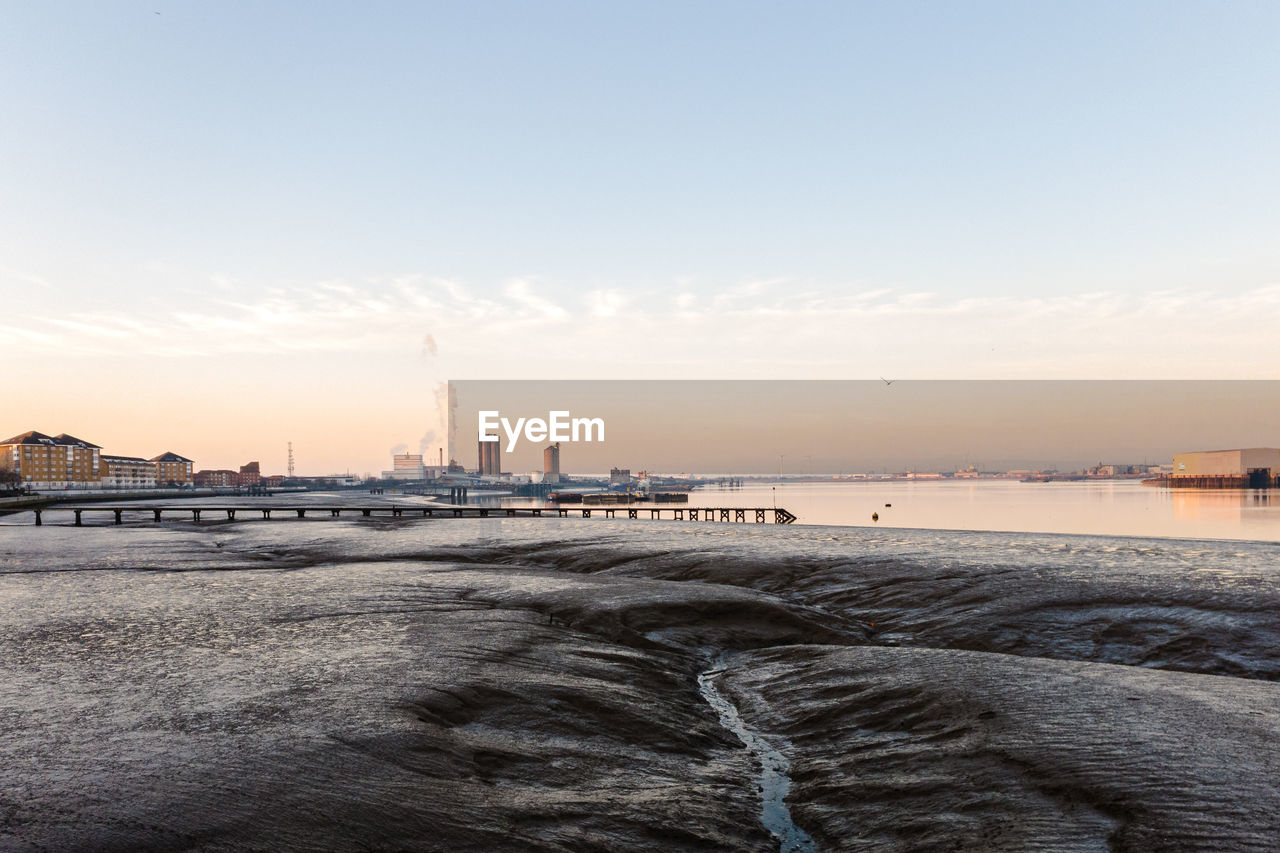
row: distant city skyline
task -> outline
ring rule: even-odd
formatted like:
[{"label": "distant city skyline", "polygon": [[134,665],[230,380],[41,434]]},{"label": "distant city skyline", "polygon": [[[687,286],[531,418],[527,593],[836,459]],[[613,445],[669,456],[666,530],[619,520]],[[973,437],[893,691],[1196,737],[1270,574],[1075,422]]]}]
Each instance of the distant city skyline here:
[{"label": "distant city skyline", "polygon": [[[550,408],[601,418],[607,425],[605,442],[564,443],[560,452],[562,471],[605,473],[615,466],[657,471],[716,474],[843,473],[951,470],[976,463],[988,470],[1060,467],[1071,470],[1098,464],[1166,464],[1180,451],[1280,445],[1280,381],[1221,382],[1207,381],[780,381],[760,380],[720,381],[462,381],[451,382],[454,454],[466,467],[475,467],[475,438],[480,410],[498,410],[508,417],[545,416]],[[519,441],[514,452],[500,455],[501,470],[519,474],[540,469],[544,442]]]}]

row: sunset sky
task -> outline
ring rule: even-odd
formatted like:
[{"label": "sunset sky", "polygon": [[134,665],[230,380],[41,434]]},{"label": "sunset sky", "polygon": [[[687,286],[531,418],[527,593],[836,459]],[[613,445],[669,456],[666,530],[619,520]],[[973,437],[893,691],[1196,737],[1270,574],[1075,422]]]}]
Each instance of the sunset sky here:
[{"label": "sunset sky", "polygon": [[5,366],[0,438],[32,429],[87,437],[114,453],[150,456],[172,449],[209,468],[261,460],[265,474],[284,471],[286,442],[293,441],[300,474],[383,470],[393,447],[437,447],[443,433],[436,392],[450,378],[1280,378],[1280,171],[1275,154],[1280,132],[1280,5],[1267,2],[989,3],[220,3],[0,2],[0,354]]}]

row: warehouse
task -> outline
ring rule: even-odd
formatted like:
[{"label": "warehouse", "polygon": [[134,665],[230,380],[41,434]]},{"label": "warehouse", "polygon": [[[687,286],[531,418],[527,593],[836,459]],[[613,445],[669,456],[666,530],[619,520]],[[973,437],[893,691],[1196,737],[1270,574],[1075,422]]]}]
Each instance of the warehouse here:
[{"label": "warehouse", "polygon": [[1270,488],[1278,486],[1277,479],[1280,475],[1280,448],[1249,448],[1241,449],[1188,452],[1173,455],[1173,471],[1169,481],[1170,486],[1222,488]]}]

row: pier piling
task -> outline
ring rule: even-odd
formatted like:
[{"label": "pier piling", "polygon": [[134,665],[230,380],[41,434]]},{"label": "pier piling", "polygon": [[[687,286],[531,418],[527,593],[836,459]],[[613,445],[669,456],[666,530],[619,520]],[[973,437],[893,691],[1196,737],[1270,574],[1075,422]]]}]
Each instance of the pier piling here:
[{"label": "pier piling", "polygon": [[[569,517],[571,511],[580,512],[582,518],[603,517],[607,519],[621,518],[619,509],[625,509],[626,519],[641,519],[641,507],[600,507],[600,513],[590,507],[570,508],[557,506],[539,507],[472,507],[457,505],[435,505],[406,507],[398,505],[385,505],[360,507],[310,506],[216,506],[92,505],[88,506],[49,506],[33,509],[35,526],[43,525],[43,514],[54,511],[67,511],[73,514],[73,526],[85,526],[84,513],[111,512],[115,525],[122,525],[124,512],[151,513],[154,522],[162,522],[164,513],[189,511],[193,522],[200,522],[202,511],[224,512],[228,521],[236,520],[238,510],[258,510],[263,520],[272,520],[273,512],[292,513],[297,519],[305,519],[309,510],[322,515],[327,510],[330,518],[339,518],[343,510],[360,512],[361,517],[387,516],[401,518],[417,514],[424,518],[447,516],[455,518],[489,518],[495,515],[507,518]],[[797,517],[783,508],[739,507],[647,507],[649,520],[669,518],[678,521],[745,523],[751,520],[757,523],[791,524]]]}]

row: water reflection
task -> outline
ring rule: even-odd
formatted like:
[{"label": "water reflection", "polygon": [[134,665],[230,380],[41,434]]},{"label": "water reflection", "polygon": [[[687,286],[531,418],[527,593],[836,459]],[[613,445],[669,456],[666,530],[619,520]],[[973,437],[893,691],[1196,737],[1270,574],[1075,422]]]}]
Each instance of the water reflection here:
[{"label": "water reflection", "polygon": [[1280,513],[1280,495],[1273,497],[1268,490],[1220,490],[1179,489],[1171,491],[1174,517],[1179,520],[1222,522],[1233,524],[1262,524],[1273,523]]},{"label": "water reflection", "polygon": [[[1155,488],[1132,481],[1025,483],[1014,481],[963,481],[959,482],[864,482],[748,483],[737,489],[705,488],[692,491],[688,507],[783,507],[798,515],[800,524],[951,530],[1002,531],[1100,535],[1280,541],[1280,495],[1258,490],[1204,490]],[[491,502],[509,506],[543,505],[534,499],[494,498]]]}]

